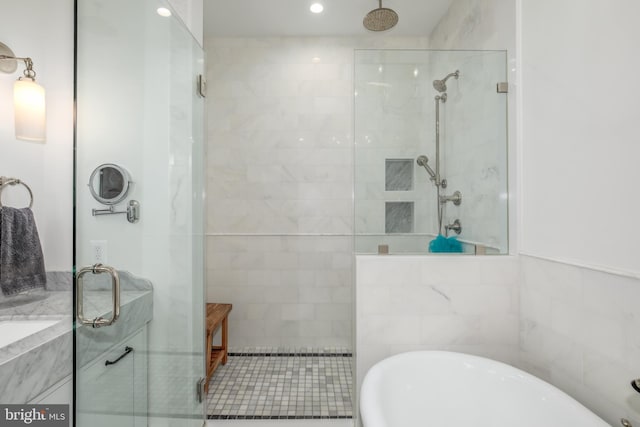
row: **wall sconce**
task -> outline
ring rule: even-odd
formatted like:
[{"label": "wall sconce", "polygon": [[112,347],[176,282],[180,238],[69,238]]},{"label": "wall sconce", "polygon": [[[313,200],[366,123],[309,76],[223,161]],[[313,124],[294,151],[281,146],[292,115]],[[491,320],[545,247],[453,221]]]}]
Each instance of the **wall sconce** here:
[{"label": "wall sconce", "polygon": [[33,63],[31,58],[27,58],[16,57],[12,50],[1,42],[0,44],[0,71],[7,73],[14,73],[18,67],[17,61],[23,61],[25,65],[24,76],[18,78],[14,85],[14,103],[15,125],[15,138],[30,141],[46,141],[46,133],[45,89],[35,82],[36,73],[33,69]]}]

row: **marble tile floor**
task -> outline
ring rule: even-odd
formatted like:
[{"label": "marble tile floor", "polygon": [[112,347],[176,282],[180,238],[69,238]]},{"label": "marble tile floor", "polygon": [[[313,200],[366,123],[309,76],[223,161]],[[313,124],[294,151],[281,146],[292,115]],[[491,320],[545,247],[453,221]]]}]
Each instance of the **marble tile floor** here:
[{"label": "marble tile floor", "polygon": [[354,427],[353,419],[321,419],[319,420],[208,420],[206,426],[209,427]]},{"label": "marble tile floor", "polygon": [[285,419],[310,420],[350,420],[352,416],[352,360],[351,353],[344,349],[292,349],[272,348],[270,349],[230,349],[228,362],[217,369],[210,382],[207,403],[207,412],[209,420],[281,420]]}]

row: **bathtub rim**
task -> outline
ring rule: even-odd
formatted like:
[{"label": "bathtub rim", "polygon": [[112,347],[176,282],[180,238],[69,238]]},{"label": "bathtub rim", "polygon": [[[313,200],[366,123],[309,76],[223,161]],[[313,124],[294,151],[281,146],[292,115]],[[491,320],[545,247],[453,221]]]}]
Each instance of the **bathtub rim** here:
[{"label": "bathtub rim", "polygon": [[[367,427],[366,419],[384,418],[384,413],[380,406],[376,405],[375,390],[370,383],[379,379],[385,366],[399,359],[413,358],[419,355],[436,356],[451,358],[455,360],[476,361],[481,363],[493,365],[497,368],[510,370],[519,375],[526,381],[541,387],[564,401],[569,405],[588,414],[601,423],[603,427],[611,426],[606,421],[575,398],[552,384],[538,377],[510,364],[486,357],[467,353],[442,350],[414,350],[400,353],[384,358],[372,366],[366,373],[359,390],[360,395],[358,400],[359,406],[359,414],[363,426]],[[378,426],[378,423],[373,423],[374,427]]]}]

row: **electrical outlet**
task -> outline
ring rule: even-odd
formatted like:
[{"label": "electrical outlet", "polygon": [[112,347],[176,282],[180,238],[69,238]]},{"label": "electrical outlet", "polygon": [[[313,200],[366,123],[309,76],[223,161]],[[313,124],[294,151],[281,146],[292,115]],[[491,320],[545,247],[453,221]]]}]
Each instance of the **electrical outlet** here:
[{"label": "electrical outlet", "polygon": [[108,264],[107,257],[107,250],[108,246],[106,240],[90,240],[91,245],[92,255],[94,264]]}]

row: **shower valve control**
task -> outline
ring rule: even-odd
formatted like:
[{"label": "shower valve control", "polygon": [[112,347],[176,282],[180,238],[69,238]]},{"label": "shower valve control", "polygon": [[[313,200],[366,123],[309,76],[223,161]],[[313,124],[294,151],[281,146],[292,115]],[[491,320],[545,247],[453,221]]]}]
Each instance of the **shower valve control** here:
[{"label": "shower valve control", "polygon": [[460,220],[458,219],[456,219],[453,223],[445,226],[446,230],[449,231],[454,231],[457,235],[461,234],[462,230],[462,226]]},{"label": "shower valve control", "polygon": [[448,196],[440,196],[440,202],[441,204],[445,204],[450,201],[456,206],[460,205],[462,201],[462,195],[460,191],[455,191],[452,195]]}]

